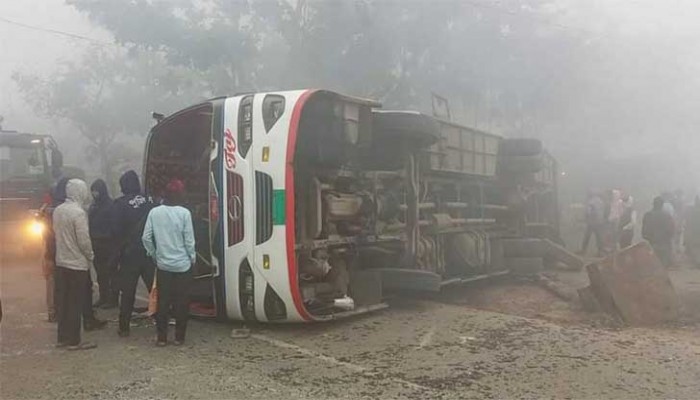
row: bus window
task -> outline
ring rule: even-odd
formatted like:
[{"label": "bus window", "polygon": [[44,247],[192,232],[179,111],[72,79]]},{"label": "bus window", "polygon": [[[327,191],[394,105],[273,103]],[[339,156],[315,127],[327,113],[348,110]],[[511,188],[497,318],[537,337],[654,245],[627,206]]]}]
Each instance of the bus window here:
[{"label": "bus window", "polygon": [[252,116],[253,96],[249,95],[244,97],[241,101],[239,108],[238,125],[238,146],[241,156],[245,158],[252,144]]},{"label": "bus window", "polygon": [[284,112],[285,108],[285,97],[278,95],[266,95],[263,101],[262,110],[264,126],[266,133],[268,133]]}]

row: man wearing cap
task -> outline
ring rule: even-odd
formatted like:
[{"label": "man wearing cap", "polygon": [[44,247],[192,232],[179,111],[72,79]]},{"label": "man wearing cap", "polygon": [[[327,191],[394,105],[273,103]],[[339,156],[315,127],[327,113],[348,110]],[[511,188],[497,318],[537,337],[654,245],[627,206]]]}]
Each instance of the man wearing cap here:
[{"label": "man wearing cap", "polygon": [[167,333],[170,310],[172,306],[176,323],[174,345],[180,345],[184,342],[189,312],[189,290],[192,277],[192,267],[196,259],[194,234],[191,213],[187,208],[181,206],[185,187],[182,181],[173,178],[168,184],[165,191],[164,204],[151,210],[148,216],[142,237],[143,244],[149,256],[153,257],[157,265],[156,276],[156,285],[158,292],[158,310],[156,315],[157,335],[157,346],[163,346],[167,345]]}]

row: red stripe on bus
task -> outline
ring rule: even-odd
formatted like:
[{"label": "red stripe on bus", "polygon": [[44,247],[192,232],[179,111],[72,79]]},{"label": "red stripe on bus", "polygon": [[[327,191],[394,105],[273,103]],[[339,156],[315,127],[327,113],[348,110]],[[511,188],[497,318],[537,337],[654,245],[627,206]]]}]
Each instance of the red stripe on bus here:
[{"label": "red stripe on bus", "polygon": [[307,100],[316,91],[308,90],[300,96],[295,105],[291,117],[287,147],[286,162],[285,189],[286,217],[286,231],[287,259],[290,287],[292,297],[296,310],[303,319],[308,321],[314,319],[305,308],[300,290],[298,279],[298,272],[295,248],[295,203],[294,170],[294,158],[300,119],[303,108]]}]

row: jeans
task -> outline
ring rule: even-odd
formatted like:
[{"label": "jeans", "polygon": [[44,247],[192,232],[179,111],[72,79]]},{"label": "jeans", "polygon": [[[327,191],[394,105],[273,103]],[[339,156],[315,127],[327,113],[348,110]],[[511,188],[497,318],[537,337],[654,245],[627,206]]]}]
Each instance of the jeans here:
[{"label": "jeans", "polygon": [[121,298],[119,320],[119,330],[124,332],[129,331],[130,323],[135,301],[135,297],[138,284],[140,278],[142,279],[148,290],[150,292],[153,282],[155,266],[149,258],[145,257],[139,259],[129,259],[122,263],[118,274],[119,286],[121,293]]},{"label": "jeans", "polygon": [[115,247],[112,239],[93,239],[92,242],[94,253],[94,265],[99,287],[99,299],[103,302],[116,302],[118,294],[118,289],[115,281],[117,269],[117,264]]},{"label": "jeans", "polygon": [[175,340],[180,341],[184,341],[189,314],[189,295],[192,278],[192,274],[191,269],[185,272],[178,273],[157,269],[156,283],[158,292],[158,308],[156,316],[156,321],[158,341],[167,341],[167,333],[169,320],[171,311],[176,321],[175,334]]},{"label": "jeans", "polygon": [[582,245],[581,252],[585,254],[587,250],[591,236],[595,236],[595,241],[597,249],[598,255],[603,254],[605,251],[604,240],[605,228],[603,225],[593,224],[587,224],[583,242]]},{"label": "jeans", "polygon": [[81,316],[83,312],[83,303],[85,299],[85,288],[88,281],[89,272],[82,270],[75,270],[59,266],[55,267],[55,286],[56,304],[58,324],[57,335],[57,342],[62,344],[73,345],[78,345],[81,341]]},{"label": "jeans", "polygon": [[54,276],[56,271],[52,271],[49,275],[45,275],[46,293],[46,303],[47,311],[49,318],[56,316],[55,299],[55,280]]}]

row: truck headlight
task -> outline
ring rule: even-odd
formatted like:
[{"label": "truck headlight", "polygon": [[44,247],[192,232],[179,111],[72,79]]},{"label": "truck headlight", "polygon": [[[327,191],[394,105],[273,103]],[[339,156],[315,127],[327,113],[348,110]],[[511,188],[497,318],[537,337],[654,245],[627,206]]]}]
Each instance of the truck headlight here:
[{"label": "truck headlight", "polygon": [[45,226],[41,221],[40,221],[35,220],[30,222],[28,229],[29,233],[33,236],[38,237],[42,236],[44,232]]}]

